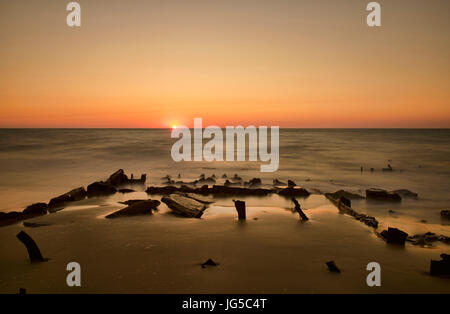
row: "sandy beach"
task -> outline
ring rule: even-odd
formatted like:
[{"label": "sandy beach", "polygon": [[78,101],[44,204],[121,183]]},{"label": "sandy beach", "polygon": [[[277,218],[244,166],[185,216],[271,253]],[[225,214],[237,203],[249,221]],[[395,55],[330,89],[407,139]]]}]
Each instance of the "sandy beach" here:
[{"label": "sandy beach", "polygon": [[[438,259],[441,253],[450,253],[450,246],[440,243],[432,248],[417,247],[407,243],[405,247],[389,246],[375,234],[373,229],[341,213],[323,195],[315,195],[299,200],[310,221],[301,222],[290,201],[277,195],[266,197],[243,197],[247,204],[247,221],[239,221],[231,198],[220,198],[207,209],[201,219],[182,218],[173,214],[163,202],[154,215],[105,219],[104,216],[126,206],[117,202],[129,199],[148,199],[144,191],[78,201],[56,213],[28,220],[49,225],[36,228],[26,228],[20,223],[0,228],[0,293],[16,293],[21,286],[31,293],[450,293],[449,279],[429,276],[430,259]],[[14,236],[23,229],[34,238],[48,262],[30,264],[25,248]],[[66,282],[66,264],[74,260],[82,266],[82,287],[67,287]],[[375,261],[381,265],[382,287],[368,287],[366,283],[366,264]],[[334,260],[342,272],[338,274],[327,271],[325,261]],[[209,258],[217,262],[219,266],[204,268],[199,266]],[[428,224],[427,229],[437,231],[448,230],[448,226]],[[392,221],[381,221],[381,228],[390,225]]]}]

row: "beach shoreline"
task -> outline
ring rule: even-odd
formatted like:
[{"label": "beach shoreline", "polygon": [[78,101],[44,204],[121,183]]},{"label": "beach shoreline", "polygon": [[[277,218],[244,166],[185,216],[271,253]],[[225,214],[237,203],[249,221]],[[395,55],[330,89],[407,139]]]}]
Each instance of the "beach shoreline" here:
[{"label": "beach shoreline", "polygon": [[[0,261],[0,293],[16,293],[21,286],[31,293],[450,293],[448,279],[429,276],[429,259],[437,259],[441,253],[450,254],[450,246],[439,242],[431,248],[416,247],[407,242],[406,247],[396,247],[383,242],[371,228],[343,214],[321,194],[298,199],[309,220],[300,221],[289,200],[278,195],[266,197],[241,197],[247,204],[247,219],[239,222],[231,197],[219,197],[206,210],[201,219],[177,217],[163,202],[153,215],[104,219],[107,215],[126,206],[118,202],[130,199],[148,199],[146,192],[136,192],[128,194],[117,194],[112,197],[95,197],[76,202],[55,213],[29,219],[35,223],[46,225],[38,228],[25,228],[22,223],[1,227]],[[14,236],[23,229],[34,238],[49,261],[35,265],[29,263],[25,248]],[[65,264],[75,260],[82,266],[82,287],[68,287],[65,282]],[[382,287],[368,287],[366,283],[366,265],[370,262],[379,262],[382,269]],[[333,259],[342,270],[341,274],[330,273],[324,263]],[[200,265],[211,257],[219,266],[203,269]],[[151,199],[160,199],[162,195],[153,195]],[[382,220],[381,227],[387,226]]]}]

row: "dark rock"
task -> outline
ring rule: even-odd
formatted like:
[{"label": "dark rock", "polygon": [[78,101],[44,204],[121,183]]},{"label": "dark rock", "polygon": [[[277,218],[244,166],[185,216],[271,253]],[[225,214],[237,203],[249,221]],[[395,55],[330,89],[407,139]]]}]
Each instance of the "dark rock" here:
[{"label": "dark rock", "polygon": [[171,179],[172,178],[168,175],[167,175],[164,177],[160,179],[163,181],[163,184],[170,185],[176,184],[175,183],[175,181]]},{"label": "dark rock", "polygon": [[277,180],[279,179],[274,179],[273,182],[273,186],[276,187],[280,187],[287,186],[287,183]]},{"label": "dark rock", "polygon": [[402,200],[400,195],[399,194],[380,189],[367,189],[366,192],[366,198],[372,200],[384,201],[395,202],[399,202]]},{"label": "dark rock", "polygon": [[22,213],[28,218],[34,217],[37,216],[46,215],[47,213],[47,204],[43,203],[36,203],[31,205],[30,205],[25,208]]},{"label": "dark rock", "polygon": [[310,195],[310,193],[305,189],[300,187],[294,186],[295,187],[290,187],[278,190],[278,194],[282,196],[286,196],[293,197],[291,196],[306,197]]},{"label": "dark rock", "polygon": [[237,182],[242,183],[242,178],[240,177],[236,174],[235,173],[234,177],[231,178],[231,181],[235,183]]},{"label": "dark rock", "polygon": [[84,187],[79,187],[59,196],[54,198],[49,201],[48,208],[49,212],[54,212],[61,209],[66,206],[69,202],[77,201],[85,199],[87,195],[87,193]]},{"label": "dark rock", "polygon": [[125,174],[123,169],[120,169],[118,170],[110,176],[106,182],[107,183],[113,186],[119,186],[128,183],[129,179]]},{"label": "dark rock", "polygon": [[408,234],[396,228],[388,227],[388,230],[386,230],[382,231],[380,235],[385,239],[387,243],[391,244],[395,244],[404,246],[405,245],[405,241],[408,236]]},{"label": "dark rock", "polygon": [[225,175],[224,173],[222,176],[222,179],[226,179],[227,177],[226,173]]},{"label": "dark rock", "polygon": [[237,187],[215,185],[211,187],[204,185],[200,188],[195,188],[187,186],[175,187],[176,186],[158,187],[148,187],[146,191],[149,194],[155,194],[166,195],[178,192],[190,193],[207,195],[208,194],[228,196],[248,195],[249,196],[264,196],[274,192],[273,190],[259,188],[253,189]]},{"label": "dark rock", "polygon": [[231,182],[227,179],[224,184],[224,186],[228,187],[231,186],[240,186],[242,185],[241,182]]},{"label": "dark rock", "polygon": [[216,180],[212,177],[204,178],[206,177],[202,177],[196,182],[199,184],[203,184],[212,185],[216,183]]},{"label": "dark rock", "polygon": [[238,219],[241,220],[245,220],[246,218],[246,208],[245,201],[235,200],[233,200],[236,209],[238,213]]},{"label": "dark rock", "polygon": [[25,219],[25,214],[24,216],[22,212],[18,212],[14,211],[13,212],[9,212],[5,213],[4,212],[0,212],[0,226],[3,226],[16,223],[23,219]]},{"label": "dark rock", "polygon": [[393,171],[393,169],[389,163],[387,167],[388,168],[382,168],[382,171]]},{"label": "dark rock", "polygon": [[215,262],[214,262],[210,257],[207,261],[202,264],[201,265],[202,268],[206,268],[208,266],[215,266],[219,265]]},{"label": "dark rock", "polygon": [[178,194],[169,194],[171,195],[165,196],[160,200],[163,202],[172,210],[177,214],[180,215],[191,218],[200,218],[203,214],[204,210],[206,209],[206,205],[195,200],[191,198]]},{"label": "dark rock", "polygon": [[123,193],[130,193],[135,192],[135,190],[126,188],[122,189],[119,189],[118,192]]},{"label": "dark rock", "polygon": [[23,226],[26,227],[35,228],[40,227],[49,226],[49,224],[43,223],[28,222],[24,221],[26,222],[23,222]]},{"label": "dark rock", "polygon": [[273,193],[273,191],[268,189],[259,188],[249,189],[251,188],[230,187],[215,185],[209,190],[210,195],[211,194],[225,195],[234,196],[242,195],[255,196],[265,196],[269,194]]},{"label": "dark rock", "polygon": [[139,199],[131,199],[133,200],[122,201],[124,202],[119,202],[119,203],[127,205],[131,205],[142,201],[146,201],[147,200]]},{"label": "dark rock", "polygon": [[447,244],[450,242],[450,238],[443,235],[438,235],[434,233],[430,232],[429,232],[422,234],[418,234],[411,236],[407,236],[407,241],[411,242],[414,245],[426,246],[430,247],[434,244],[432,243],[439,241]]},{"label": "dark rock", "polygon": [[88,197],[98,196],[114,194],[117,191],[115,187],[108,183],[104,182],[94,182],[87,187],[87,193]]},{"label": "dark rock", "polygon": [[430,266],[430,275],[433,276],[446,277],[450,277],[450,255],[446,254],[442,254],[440,255],[441,259],[440,261],[432,260],[431,259]]},{"label": "dark rock", "polygon": [[167,186],[163,187],[149,187],[146,189],[146,193],[149,194],[154,194],[167,195],[179,190],[177,187],[173,186]]},{"label": "dark rock", "polygon": [[105,182],[115,187],[121,186],[127,184],[144,184],[146,180],[146,174],[141,174],[141,175],[140,179],[134,179],[133,173],[130,180],[126,174],[125,174],[123,169],[119,169],[111,175],[110,176]]},{"label": "dark rock", "polygon": [[262,183],[261,179],[259,178],[254,178],[247,182],[244,182],[244,186],[248,187],[249,188],[256,188],[261,187]]},{"label": "dark rock", "polygon": [[29,256],[31,262],[43,262],[47,260],[43,258],[41,253],[36,243],[28,234],[23,231],[21,231],[15,236],[26,246]]},{"label": "dark rock", "polygon": [[288,180],[288,186],[289,188],[293,188],[298,185],[293,181],[292,180]]},{"label": "dark rock", "polygon": [[448,219],[450,219],[450,210],[442,210],[440,214],[441,218]]},{"label": "dark rock", "polygon": [[152,210],[156,210],[160,203],[158,200],[143,200],[138,202],[134,202],[126,207],[111,214],[106,216],[105,218],[114,218],[126,216],[147,215],[152,215]]},{"label": "dark rock", "polygon": [[22,212],[18,212],[14,211],[5,213],[0,211],[0,226],[10,225],[18,222],[22,220],[30,218],[47,214],[47,204],[43,203],[36,203],[26,207]]},{"label": "dark rock", "polygon": [[326,193],[336,199],[339,199],[341,196],[346,198],[350,200],[353,199],[364,199],[365,197],[361,195],[353,193],[348,192],[344,190],[339,190],[333,193]]},{"label": "dark rock", "polygon": [[340,203],[345,205],[351,208],[351,203],[350,199],[347,198],[343,196],[340,196],[338,200],[339,200]]},{"label": "dark rock", "polygon": [[395,193],[401,196],[401,197],[408,198],[416,199],[418,198],[418,194],[413,192],[406,189],[398,189],[400,190],[395,190],[391,192],[394,193]]},{"label": "dark rock", "polygon": [[326,261],[327,268],[328,266],[329,271],[339,273],[341,273],[340,269],[337,266],[334,261],[328,261],[327,263]]}]

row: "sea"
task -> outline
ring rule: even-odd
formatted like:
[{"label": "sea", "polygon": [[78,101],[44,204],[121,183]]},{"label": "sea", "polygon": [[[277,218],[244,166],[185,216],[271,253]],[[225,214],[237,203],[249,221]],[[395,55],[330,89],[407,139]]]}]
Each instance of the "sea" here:
[{"label": "sea", "polygon": [[[171,129],[0,129],[0,211],[21,210],[28,205],[38,202],[48,202],[51,198],[80,186],[86,186],[95,181],[104,180],[117,169],[124,169],[126,173],[139,177],[142,172],[147,174],[146,186],[162,184],[162,177],[169,175],[175,180],[191,181],[196,179],[202,174],[209,176],[215,175],[218,179],[217,185],[222,183],[222,175],[233,176],[237,174],[245,180],[261,178],[264,186],[270,187],[274,178],[285,182],[289,179],[317,195],[342,189],[363,195],[366,188],[381,188],[387,190],[407,189],[420,195],[417,200],[405,200],[394,209],[416,220],[439,222],[441,210],[450,209],[450,129],[280,129],[279,140],[279,169],[274,172],[260,172],[261,162],[241,161],[173,161],[171,154],[172,146],[177,139],[171,137]],[[374,208],[385,213],[395,205],[368,205],[364,203],[360,207],[368,211]],[[393,171],[383,171],[389,164]]]}]

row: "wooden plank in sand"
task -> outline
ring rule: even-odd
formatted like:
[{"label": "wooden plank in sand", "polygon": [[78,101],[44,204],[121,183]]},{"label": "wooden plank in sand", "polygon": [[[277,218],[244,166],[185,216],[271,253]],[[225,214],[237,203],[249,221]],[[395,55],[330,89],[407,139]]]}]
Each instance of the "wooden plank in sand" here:
[{"label": "wooden plank in sand", "polygon": [[337,207],[339,211],[345,214],[349,215],[362,222],[369,226],[370,226],[376,229],[377,228],[379,223],[376,219],[375,217],[364,214],[361,214],[352,209],[351,207],[346,205],[344,199],[341,197],[337,198],[333,197],[331,193],[326,193],[325,195],[327,199],[328,199]]},{"label": "wooden plank in sand", "polygon": [[192,218],[200,218],[207,206],[200,202],[189,197],[174,193],[164,197],[160,200],[163,202],[173,211],[177,214],[187,217]]}]

